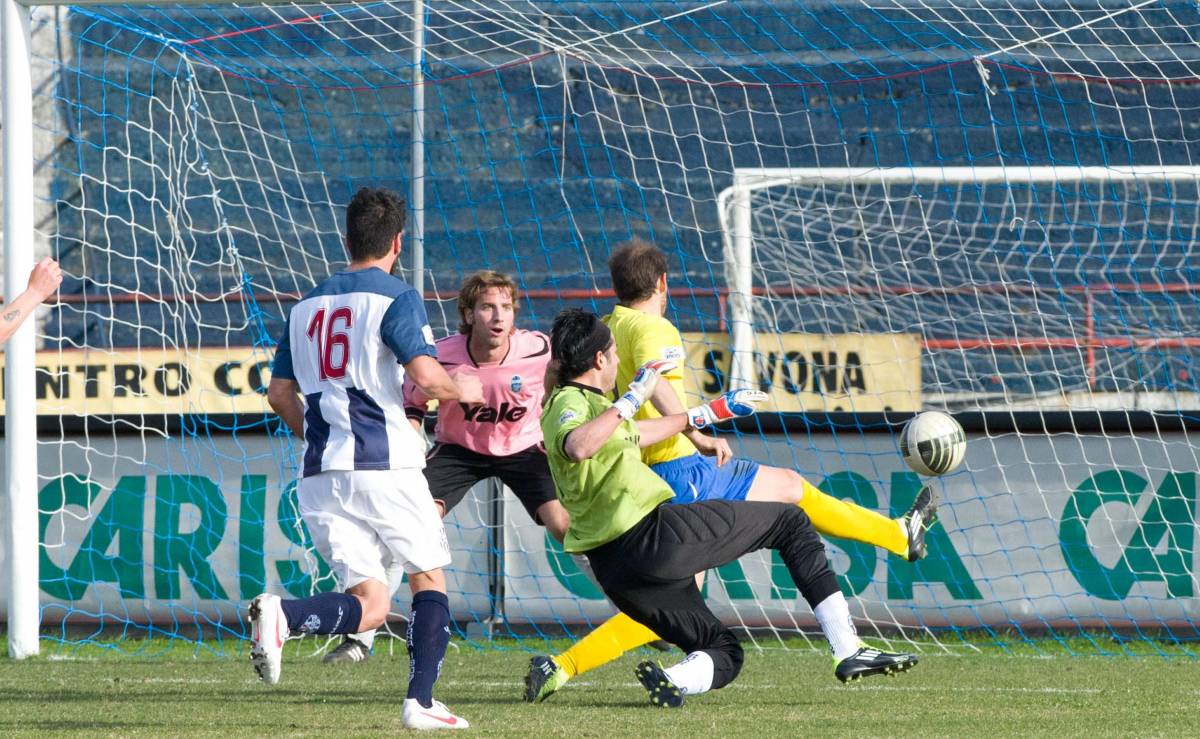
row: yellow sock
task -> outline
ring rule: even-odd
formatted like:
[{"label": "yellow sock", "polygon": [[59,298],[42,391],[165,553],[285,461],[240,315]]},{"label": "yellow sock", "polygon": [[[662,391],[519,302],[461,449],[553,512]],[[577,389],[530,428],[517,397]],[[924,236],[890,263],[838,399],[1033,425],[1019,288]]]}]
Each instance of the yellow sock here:
[{"label": "yellow sock", "polygon": [[824,535],[865,542],[885,549],[899,556],[906,557],[908,553],[907,536],[902,526],[895,520],[853,503],[829,496],[805,480],[803,495],[799,505],[807,514],[818,532]]},{"label": "yellow sock", "polygon": [[601,666],[619,657],[627,651],[646,644],[659,638],[654,632],[622,613],[618,613],[599,626],[564,652],[553,657],[555,663],[572,678]]}]

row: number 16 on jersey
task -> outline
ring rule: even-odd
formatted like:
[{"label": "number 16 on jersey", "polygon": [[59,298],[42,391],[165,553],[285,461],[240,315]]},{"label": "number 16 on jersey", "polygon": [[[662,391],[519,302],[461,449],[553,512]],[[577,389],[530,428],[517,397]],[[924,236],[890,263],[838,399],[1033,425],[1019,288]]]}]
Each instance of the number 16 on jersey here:
[{"label": "number 16 on jersey", "polygon": [[350,339],[348,330],[353,327],[353,317],[351,309],[345,305],[328,311],[328,322],[326,323],[327,312],[325,308],[317,310],[310,321],[306,334],[316,345],[320,380],[339,379],[345,377],[350,351]]}]

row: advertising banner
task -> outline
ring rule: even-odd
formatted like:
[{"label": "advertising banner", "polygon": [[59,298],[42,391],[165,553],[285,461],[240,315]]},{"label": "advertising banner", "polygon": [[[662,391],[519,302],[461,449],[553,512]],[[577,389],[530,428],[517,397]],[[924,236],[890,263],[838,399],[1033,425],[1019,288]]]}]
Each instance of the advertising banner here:
[{"label": "advertising banner", "polygon": [[[915,411],[921,408],[921,338],[914,334],[857,334],[827,335],[788,333],[758,333],[755,338],[756,387],[770,394],[766,410],[781,412],[850,412]],[[687,364],[692,371],[685,374],[686,392],[696,400],[713,396],[728,388],[727,378],[732,360],[729,338],[723,334],[683,333]]]},{"label": "advertising banner", "polygon": [[[37,355],[36,389],[39,415],[153,415],[261,413],[268,410],[264,396],[270,377],[271,350],[252,347],[224,347],[183,351],[175,349],[137,349],[40,351]],[[920,340],[913,334],[861,334],[829,335],[761,333],[755,337],[757,386],[771,395],[765,409],[776,411],[866,412],[919,410],[921,397]],[[687,356],[686,392],[695,398],[710,397],[724,390],[732,356],[728,337],[722,334],[684,333]]]},{"label": "advertising banner", "polygon": [[[248,600],[265,591],[296,597],[338,587],[328,568],[309,546],[310,540],[300,521],[294,492],[299,448],[292,438],[249,435],[177,438],[93,435],[72,437],[39,445],[40,581],[46,619],[98,620],[109,616],[133,621],[204,622],[235,619]],[[489,613],[489,532],[478,506],[463,504],[448,521],[455,562],[448,577],[452,609],[458,614]]]},{"label": "advertising banner", "polygon": [[[976,627],[1018,624],[1038,626],[1099,626],[1180,624],[1200,620],[1200,592],[1196,581],[1197,451],[1184,434],[1144,437],[1012,435],[995,438],[969,436],[967,459],[959,472],[932,482],[942,501],[939,520],[928,534],[929,557],[915,565],[866,543],[826,539],[827,548],[854,613],[885,624]],[[925,481],[905,466],[890,435],[841,433],[793,438],[743,439],[734,451],[768,464],[795,468],[824,491],[896,517],[904,513]],[[510,618],[565,619],[577,614],[600,619],[613,612],[571,557],[557,554],[541,531],[524,524],[528,519],[514,502],[509,515],[506,612]],[[707,602],[725,621],[746,626],[812,624],[810,609],[797,592],[779,557],[761,552],[707,574]],[[545,550],[545,559],[529,554]]]},{"label": "advertising banner", "polygon": [[[38,415],[154,415],[260,413],[269,411],[265,399],[273,351],[252,346],[191,350],[130,348],[109,350],[88,349],[37,352],[35,382]],[[0,403],[0,416],[5,412]]]},{"label": "advertising banner", "polygon": [[[939,521],[928,534],[929,557],[915,565],[868,544],[831,539],[827,546],[854,613],[887,624],[942,626],[1173,624],[1200,620],[1196,578],[1197,452],[1185,435],[1010,435],[994,438],[971,436],[963,469],[933,483],[942,500]],[[298,525],[293,486],[296,450],[290,438],[248,435],[213,437],[73,437],[40,445],[41,589],[46,618],[216,621],[236,618],[240,606],[262,590],[298,596],[337,586]],[[499,518],[481,485],[446,520],[454,561],[448,577],[453,615],[463,622],[483,622],[501,610],[509,621],[574,623],[602,619],[613,611],[573,558],[562,553],[529,518],[510,492],[503,497],[503,527],[490,524]],[[890,435],[840,433],[741,440],[734,450],[764,463],[795,468],[828,493],[895,516],[906,510],[924,481],[905,467]],[[748,626],[810,624],[810,612],[777,557],[757,553],[707,575],[708,602],[729,622]]]}]

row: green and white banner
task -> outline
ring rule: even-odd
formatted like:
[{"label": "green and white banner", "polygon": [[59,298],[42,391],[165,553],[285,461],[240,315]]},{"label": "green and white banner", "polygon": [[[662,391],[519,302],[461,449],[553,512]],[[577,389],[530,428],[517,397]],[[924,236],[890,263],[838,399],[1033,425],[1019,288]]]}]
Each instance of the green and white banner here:
[{"label": "green and white banner", "polygon": [[[1197,455],[1184,434],[1141,437],[1012,434],[998,438],[972,437],[963,469],[935,483],[942,501],[940,520],[929,534],[929,558],[914,565],[864,543],[829,541],[830,556],[858,615],[889,624],[941,626],[1172,624],[1200,620],[1196,573]],[[40,445],[40,582],[46,619],[216,622],[237,617],[239,606],[263,590],[296,596],[337,586],[298,522],[294,493],[294,446],[290,439],[251,435],[165,438],[81,436]],[[448,577],[454,616],[469,624],[502,615],[513,622],[579,622],[601,619],[613,611],[594,585],[507,493],[498,515],[482,485],[446,521],[455,560]],[[896,516],[906,509],[924,482],[904,466],[889,435],[839,434],[746,441],[736,450],[767,464],[794,467],[827,492]],[[808,624],[811,616],[778,558],[763,552],[722,568],[707,577],[707,599],[723,618],[746,626]],[[397,608],[408,598],[401,588]]]},{"label": "green and white banner", "polygon": [[[886,624],[977,627],[1015,624],[1103,626],[1183,624],[1200,618],[1200,590],[1196,582],[1197,453],[1184,434],[1140,437],[1011,434],[1000,438],[971,437],[961,471],[934,482],[941,499],[940,520],[928,534],[929,556],[914,565],[869,544],[829,539],[826,544],[855,614]],[[908,508],[924,481],[904,465],[893,440],[887,435],[812,435],[802,439],[747,440],[739,451],[766,464],[794,467],[828,493],[898,517]],[[508,537],[506,602],[508,617],[537,620],[562,615],[560,599],[577,596],[576,608],[592,617],[610,612],[594,585],[565,556],[529,556],[533,552],[553,551],[540,531],[524,527]],[[811,624],[810,613],[776,554],[762,552],[708,574],[707,601],[725,621],[749,626]],[[513,504],[510,519],[523,520],[519,505]]]}]

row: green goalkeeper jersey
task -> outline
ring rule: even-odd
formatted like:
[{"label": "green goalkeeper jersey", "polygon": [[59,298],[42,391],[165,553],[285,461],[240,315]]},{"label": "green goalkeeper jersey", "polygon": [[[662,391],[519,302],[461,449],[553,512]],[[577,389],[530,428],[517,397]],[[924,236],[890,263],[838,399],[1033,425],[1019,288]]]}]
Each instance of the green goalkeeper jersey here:
[{"label": "green goalkeeper jersey", "polygon": [[570,516],[570,525],[565,537],[564,548],[567,552],[585,552],[611,541],[627,531],[659,505],[673,497],[672,489],[642,461],[636,422],[624,420],[600,449],[588,459],[575,463],[566,456],[563,445],[569,432],[604,412],[613,404],[597,389],[574,383],[567,383],[553,392],[541,416],[541,422],[549,465],[560,499]]}]

